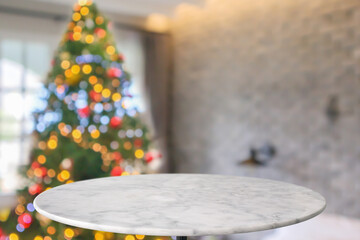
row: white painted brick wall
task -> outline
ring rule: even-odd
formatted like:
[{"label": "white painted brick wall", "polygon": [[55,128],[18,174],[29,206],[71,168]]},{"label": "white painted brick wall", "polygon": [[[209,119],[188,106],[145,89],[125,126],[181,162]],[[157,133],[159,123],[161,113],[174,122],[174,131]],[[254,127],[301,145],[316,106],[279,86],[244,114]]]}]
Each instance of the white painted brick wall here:
[{"label": "white painted brick wall", "polygon": [[[172,126],[172,156],[179,172],[197,172],[255,176],[284,180],[310,187],[322,193],[328,200],[327,211],[360,218],[360,11],[360,1],[354,0],[210,0],[205,9],[180,8],[172,24],[175,44],[175,77],[173,85]],[[273,143],[278,151],[278,155],[267,167],[251,168],[237,165],[238,161],[246,158],[250,147],[259,145],[267,141]],[[325,115],[328,98],[333,95],[338,96],[341,115],[337,123],[330,123]]]}]

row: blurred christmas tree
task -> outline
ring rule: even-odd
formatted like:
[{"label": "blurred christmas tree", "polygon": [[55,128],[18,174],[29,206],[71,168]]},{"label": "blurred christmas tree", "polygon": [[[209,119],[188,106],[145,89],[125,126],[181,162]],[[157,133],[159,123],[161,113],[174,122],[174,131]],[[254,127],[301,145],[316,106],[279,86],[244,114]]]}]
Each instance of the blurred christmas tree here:
[{"label": "blurred christmas tree", "polygon": [[128,75],[123,68],[123,56],[118,53],[111,35],[108,31],[110,24],[99,12],[94,4],[87,0],[81,0],[75,5],[71,21],[52,62],[53,67],[48,77],[42,93],[42,106],[34,113],[35,121],[34,141],[36,144],[31,154],[31,162],[21,171],[24,178],[24,187],[18,191],[18,202],[14,211],[0,211],[0,240],[14,240],[91,239],[100,240],[113,239],[140,240],[146,237],[141,235],[122,235],[88,230],[70,227],[52,221],[35,212],[32,203],[35,197],[43,191],[62,184],[85,179],[109,176],[116,176],[143,173],[147,171],[147,163],[151,164],[158,157],[156,152],[148,151],[149,145],[148,133],[139,120],[137,109],[131,106],[131,97],[128,90],[130,84]]}]

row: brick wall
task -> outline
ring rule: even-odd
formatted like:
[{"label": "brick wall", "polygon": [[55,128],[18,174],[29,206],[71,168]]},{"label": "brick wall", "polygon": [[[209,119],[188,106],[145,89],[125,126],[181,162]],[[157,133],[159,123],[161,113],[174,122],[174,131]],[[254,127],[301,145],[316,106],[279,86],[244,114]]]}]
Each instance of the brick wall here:
[{"label": "brick wall", "polygon": [[[203,9],[181,6],[177,11],[173,24],[173,32],[175,44],[175,78],[173,84],[172,127],[172,156],[178,172],[195,172],[253,176],[284,180],[309,187],[322,193],[328,200],[327,211],[354,217],[360,217],[360,15],[360,1],[356,0],[209,0]],[[279,154],[265,167],[249,167],[238,165],[238,161],[247,158],[250,146],[258,146],[268,141],[276,146]],[[332,97],[338,98],[339,118],[331,122],[325,113]]]}]

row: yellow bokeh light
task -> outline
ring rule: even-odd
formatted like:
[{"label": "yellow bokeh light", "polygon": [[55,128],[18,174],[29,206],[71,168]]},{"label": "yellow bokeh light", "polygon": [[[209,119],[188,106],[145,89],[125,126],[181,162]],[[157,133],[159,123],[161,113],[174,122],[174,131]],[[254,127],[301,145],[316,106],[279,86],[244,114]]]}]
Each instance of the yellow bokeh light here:
[{"label": "yellow bokeh light", "polygon": [[97,143],[95,143],[92,148],[95,152],[99,152],[101,149],[101,145]]},{"label": "yellow bokeh light", "polygon": [[102,91],[103,87],[102,85],[98,83],[98,85],[97,83],[94,87],[94,91],[100,93]]},{"label": "yellow bokeh light", "polygon": [[49,169],[47,172],[47,175],[52,178],[53,177],[57,174],[56,173],[53,169]]},{"label": "yellow bokeh light", "polygon": [[92,69],[92,68],[89,64],[85,64],[82,69],[85,74],[87,74],[91,73]]},{"label": "yellow bokeh light", "polygon": [[95,240],[104,240],[104,234],[101,232],[96,232],[95,235]]},{"label": "yellow bokeh light", "polygon": [[76,41],[80,40],[81,38],[81,33],[79,32],[75,32],[73,35],[73,39]]},{"label": "yellow bokeh light", "polygon": [[112,100],[115,102],[122,100],[121,99],[121,94],[119,93],[114,93],[112,96]]},{"label": "yellow bokeh light", "polygon": [[106,48],[106,52],[110,55],[113,55],[115,52],[115,47],[113,46],[109,46]]},{"label": "yellow bokeh light", "polygon": [[135,237],[132,235],[127,235],[125,238],[125,240],[135,240]]},{"label": "yellow bokeh light", "polygon": [[74,231],[70,228],[66,228],[64,232],[64,235],[68,238],[72,238],[74,235]]},{"label": "yellow bokeh light", "polygon": [[79,65],[73,65],[71,68],[71,72],[74,74],[78,74],[80,72],[80,68]]},{"label": "yellow bokeh light", "polygon": [[81,6],[83,6],[87,4],[88,0],[78,0],[78,4]]},{"label": "yellow bokeh light", "polygon": [[111,91],[107,88],[105,88],[102,92],[102,96],[105,98],[109,98],[111,94]]},{"label": "yellow bokeh light", "polygon": [[66,180],[66,184],[69,184],[75,182],[72,180],[68,180],[67,182]]},{"label": "yellow bokeh light", "polygon": [[145,235],[136,235],[136,238],[140,240],[144,239]]},{"label": "yellow bokeh light", "polygon": [[99,130],[95,130],[91,132],[91,137],[95,139],[99,137],[100,135],[100,134]]},{"label": "yellow bokeh light", "polygon": [[48,148],[51,149],[55,149],[57,146],[57,141],[53,139],[50,139],[47,144]]},{"label": "yellow bokeh light", "polygon": [[34,240],[43,240],[43,238],[42,237],[38,235],[38,236],[35,237]]},{"label": "yellow bokeh light", "polygon": [[56,233],[56,231],[55,227],[51,226],[50,225],[47,229],[47,233],[51,235],[52,235]]},{"label": "yellow bokeh light", "polygon": [[97,17],[96,17],[95,21],[97,25],[99,25],[103,23],[104,22],[104,18],[100,16],[99,16]]},{"label": "yellow bokeh light", "polygon": [[89,81],[93,86],[96,82],[97,84],[97,77],[95,76],[90,76],[89,79]]},{"label": "yellow bokeh light", "polygon": [[74,32],[81,32],[82,31],[82,27],[80,26],[75,26],[73,29]]},{"label": "yellow bokeh light", "polygon": [[70,69],[67,69],[64,74],[65,74],[66,77],[69,78],[72,76],[72,73]]},{"label": "yellow bokeh light", "polygon": [[9,240],[18,240],[19,238],[17,234],[13,233],[12,232],[9,236]]},{"label": "yellow bokeh light", "polygon": [[42,170],[40,168],[36,168],[34,171],[34,175],[37,177],[41,177],[42,175]]},{"label": "yellow bokeh light", "polygon": [[87,7],[82,7],[80,10],[81,15],[86,16],[89,12],[89,8]]},{"label": "yellow bokeh light", "polygon": [[81,137],[81,131],[77,129],[74,129],[72,132],[72,136],[77,139]]},{"label": "yellow bokeh light", "polygon": [[62,179],[66,180],[70,178],[70,172],[66,170],[62,170],[60,174]]},{"label": "yellow bokeh light", "polygon": [[37,159],[37,160],[40,164],[44,164],[46,161],[46,157],[43,155],[39,155]]},{"label": "yellow bokeh light", "polygon": [[141,159],[139,158],[143,158],[144,154],[143,150],[139,149],[135,151],[135,157]]},{"label": "yellow bokeh light", "polygon": [[79,21],[81,18],[81,14],[77,12],[75,12],[72,16],[73,21]]},{"label": "yellow bokeh light", "polygon": [[68,69],[70,66],[70,62],[67,60],[63,60],[61,63],[61,67],[64,69]]},{"label": "yellow bokeh light", "polygon": [[94,40],[94,36],[89,34],[89,35],[86,36],[85,41],[86,43],[91,44]]}]

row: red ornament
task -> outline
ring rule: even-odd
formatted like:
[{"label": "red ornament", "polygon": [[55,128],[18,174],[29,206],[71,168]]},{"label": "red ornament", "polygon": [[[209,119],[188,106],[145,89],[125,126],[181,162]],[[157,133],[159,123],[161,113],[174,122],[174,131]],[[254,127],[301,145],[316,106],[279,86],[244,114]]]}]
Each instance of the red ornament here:
[{"label": "red ornament", "polygon": [[48,176],[47,175],[47,168],[46,167],[42,167],[40,168],[42,172],[42,177]]},{"label": "red ornament", "polygon": [[117,116],[115,116],[111,118],[110,121],[110,127],[115,128],[121,127],[122,121],[123,120],[119,117]]},{"label": "red ornament", "polygon": [[30,214],[28,213],[24,213],[18,217],[18,223],[22,225],[25,228],[31,227],[30,226],[32,222],[32,218]]},{"label": "red ornament", "polygon": [[154,158],[154,157],[152,152],[149,152],[145,154],[145,160],[147,163],[151,162]]},{"label": "red ornament", "polygon": [[106,31],[104,29],[100,28],[95,28],[94,32],[95,32],[96,35],[100,38],[104,38],[106,35]]},{"label": "red ornament", "polygon": [[30,186],[28,190],[28,192],[32,195],[38,194],[41,193],[42,189],[42,186],[39,184],[35,184],[31,186]]},{"label": "red ornament", "polygon": [[51,61],[51,65],[54,66],[55,64],[55,59],[52,59]]},{"label": "red ornament", "polygon": [[147,152],[145,155],[145,158],[144,158],[147,163],[149,163],[155,159],[156,158],[161,158],[162,156],[162,154],[160,152],[156,151],[149,151],[151,152]]},{"label": "red ornament", "polygon": [[70,31],[67,35],[67,39],[71,41],[73,41],[74,40],[73,35],[72,31],[71,33]]},{"label": "red ornament", "polygon": [[141,147],[143,143],[142,139],[135,139],[134,141],[134,145],[136,148],[140,148]]},{"label": "red ornament", "polygon": [[86,106],[86,107],[79,109],[78,108],[78,113],[81,118],[85,118],[89,117],[91,111],[90,110],[89,106]]},{"label": "red ornament", "polygon": [[102,98],[102,97],[101,93],[98,93],[93,90],[91,90],[89,94],[89,95],[92,100],[96,102],[100,102]]},{"label": "red ornament", "polygon": [[120,163],[121,159],[122,161],[122,156],[120,152],[114,152],[113,155],[113,159],[117,162],[115,163]]},{"label": "red ornament", "polygon": [[31,168],[34,169],[41,167],[40,166],[40,164],[36,161],[35,161],[31,164]]},{"label": "red ornament", "polygon": [[121,69],[117,68],[116,68],[112,67],[114,68],[109,68],[107,72],[107,73],[110,78],[117,78],[121,76],[122,74],[122,73]]},{"label": "red ornament", "polygon": [[121,175],[123,171],[123,169],[119,166],[115,166],[111,171],[111,176],[121,176]]}]

